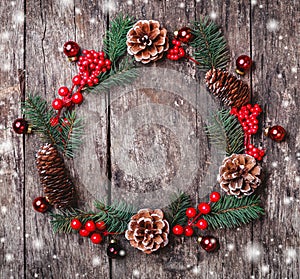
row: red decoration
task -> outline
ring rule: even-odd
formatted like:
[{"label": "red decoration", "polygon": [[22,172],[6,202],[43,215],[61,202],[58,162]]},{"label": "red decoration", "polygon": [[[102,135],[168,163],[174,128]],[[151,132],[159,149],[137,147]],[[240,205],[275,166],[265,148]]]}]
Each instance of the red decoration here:
[{"label": "red decoration", "polygon": [[72,102],[76,104],[81,104],[83,101],[83,96],[80,92],[76,92],[76,93],[72,95]]},{"label": "red decoration", "polygon": [[96,244],[100,244],[102,241],[103,240],[101,235],[98,233],[93,233],[90,238],[92,243]]},{"label": "red decoration", "polygon": [[53,109],[57,110],[61,110],[64,104],[62,100],[58,98],[57,98],[53,100],[52,105]]},{"label": "red decoration", "polygon": [[90,233],[90,231],[89,231],[84,228],[79,230],[79,234],[84,237],[88,237]]},{"label": "red decoration", "polygon": [[270,137],[273,140],[277,142],[280,142],[284,140],[286,136],[286,131],[282,126],[278,125],[277,125],[270,128],[266,128],[265,131],[266,136]]},{"label": "red decoration", "polygon": [[23,134],[30,133],[31,131],[31,129],[28,123],[25,119],[21,118],[19,118],[15,120],[12,125],[14,132],[18,134]]},{"label": "red decoration", "polygon": [[221,196],[219,192],[212,192],[210,195],[210,201],[213,202],[218,202],[220,200]]},{"label": "red decoration", "polygon": [[203,214],[208,214],[211,210],[211,208],[209,204],[207,203],[203,203],[205,202],[201,203],[198,205],[198,210]]},{"label": "red decoration", "polygon": [[207,229],[208,226],[208,222],[204,219],[199,219],[196,224],[196,225],[199,229],[203,230]]},{"label": "red decoration", "polygon": [[60,87],[58,90],[58,94],[63,97],[69,95],[70,93],[68,88],[64,86],[65,87]]},{"label": "red decoration", "polygon": [[70,225],[72,229],[77,230],[81,229],[82,225],[82,224],[79,219],[74,219],[72,220]]},{"label": "red decoration", "polygon": [[76,42],[72,41],[69,41],[65,43],[63,47],[64,54],[68,57],[70,61],[76,61],[78,59],[79,51],[80,53],[80,48],[78,44]]},{"label": "red decoration", "polygon": [[192,218],[196,216],[197,212],[195,208],[191,207],[189,209],[188,207],[186,211],[186,215],[188,218]]},{"label": "red decoration", "polygon": [[85,223],[85,228],[87,231],[92,232],[96,230],[96,226],[93,220],[90,220]]},{"label": "red decoration", "polygon": [[45,197],[39,197],[35,198],[33,202],[33,206],[36,211],[41,213],[45,213],[50,207],[50,205]]},{"label": "red decoration", "polygon": [[97,229],[101,231],[105,230],[106,229],[106,225],[104,221],[99,221],[95,223]]},{"label": "red decoration", "polygon": [[180,31],[175,31],[174,33],[177,39],[182,42],[187,44],[191,42],[194,38],[194,34],[193,36],[192,31],[191,29],[187,27],[184,27],[179,30]]},{"label": "red decoration", "polygon": [[53,127],[57,126],[59,123],[59,117],[55,116],[57,117],[52,117],[50,120],[50,125]]},{"label": "red decoration", "polygon": [[212,236],[205,236],[203,237],[199,237],[197,241],[204,250],[208,252],[214,252],[218,250],[220,246],[219,243],[218,239]]},{"label": "red decoration", "polygon": [[185,236],[189,236],[188,237],[193,235],[194,231],[192,227],[190,226],[188,226],[184,228],[184,232]]},{"label": "red decoration", "polygon": [[181,46],[181,42],[175,39],[172,40],[173,47],[168,50],[167,55],[167,59],[175,61],[179,60],[180,58],[184,58],[186,54],[185,55],[185,51]]},{"label": "red decoration", "polygon": [[182,235],[184,231],[184,228],[180,225],[175,225],[172,230],[173,232],[173,234],[178,235]]},{"label": "red decoration", "polygon": [[244,75],[246,71],[250,69],[252,64],[252,60],[249,56],[245,55],[242,55],[238,57],[236,61],[236,68],[237,66],[236,72],[241,75]]}]

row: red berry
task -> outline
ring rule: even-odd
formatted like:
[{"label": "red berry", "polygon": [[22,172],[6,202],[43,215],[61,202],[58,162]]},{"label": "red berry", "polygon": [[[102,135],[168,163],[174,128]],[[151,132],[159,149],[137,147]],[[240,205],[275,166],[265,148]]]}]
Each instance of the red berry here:
[{"label": "red berry", "polygon": [[96,226],[93,220],[90,220],[85,223],[85,228],[87,231],[92,232],[96,230]]},{"label": "red berry", "polygon": [[186,216],[189,218],[192,218],[196,216],[197,212],[195,208],[191,207],[187,208],[186,212]]},{"label": "red berry", "polygon": [[90,238],[92,242],[92,243],[96,244],[100,244],[102,241],[102,236],[98,233],[93,233]]},{"label": "red berry", "polygon": [[60,99],[57,98],[53,100],[52,105],[53,109],[58,110],[62,109],[63,105],[63,101]]},{"label": "red berry", "polygon": [[84,228],[79,230],[79,234],[84,237],[88,237],[90,233],[89,231]]},{"label": "red berry", "polygon": [[77,75],[73,77],[72,81],[74,85],[79,85],[81,80],[81,77],[78,75]]},{"label": "red berry", "polygon": [[37,212],[44,213],[50,208],[50,205],[45,197],[38,197],[34,199],[33,203],[32,203],[34,208]]},{"label": "red berry", "polygon": [[208,226],[208,222],[204,219],[199,219],[196,224],[196,225],[199,229],[203,230],[207,229]]},{"label": "red berry", "polygon": [[175,225],[172,230],[174,235],[182,235],[184,231],[184,228],[180,225]]},{"label": "red berry", "polygon": [[81,104],[83,101],[83,97],[81,93],[80,92],[76,92],[76,93],[72,95],[72,102],[76,104]]},{"label": "red berry", "polygon": [[210,195],[210,200],[211,202],[215,202],[219,201],[221,196],[219,192],[212,192]]},{"label": "red berry", "polygon": [[173,45],[176,45],[177,41],[176,39],[173,39],[172,42]]},{"label": "red berry", "polygon": [[72,99],[66,96],[64,97],[63,98],[63,103],[65,107],[70,107],[72,104]]},{"label": "red berry", "polygon": [[106,229],[106,225],[104,221],[99,221],[95,223],[97,229],[101,231]]},{"label": "red berry", "polygon": [[184,232],[185,236],[192,236],[194,232],[193,228],[190,226],[188,226],[184,228]]},{"label": "red berry", "polygon": [[205,202],[201,203],[198,205],[198,207],[199,211],[203,214],[208,214],[211,210],[211,208],[209,204],[207,203],[203,203]]},{"label": "red berry", "polygon": [[54,126],[58,125],[59,121],[59,119],[56,115],[56,117],[52,117],[50,120],[50,124],[52,127],[56,127]]},{"label": "red berry", "polygon": [[60,87],[58,90],[58,94],[63,97],[64,96],[66,96],[70,93],[68,88],[66,87]]},{"label": "red berry", "polygon": [[82,226],[82,224],[79,219],[74,219],[72,220],[70,225],[72,229],[77,230],[79,230]]}]

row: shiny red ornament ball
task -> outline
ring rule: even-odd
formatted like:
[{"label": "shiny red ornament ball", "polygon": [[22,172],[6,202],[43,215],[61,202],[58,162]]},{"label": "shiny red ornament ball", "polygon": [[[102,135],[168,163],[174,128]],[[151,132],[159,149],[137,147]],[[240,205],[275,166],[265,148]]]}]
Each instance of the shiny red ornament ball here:
[{"label": "shiny red ornament ball", "polygon": [[211,210],[211,208],[209,204],[207,203],[203,203],[205,202],[201,203],[198,205],[198,207],[199,211],[203,214],[208,214]]},{"label": "shiny red ornament ball", "polygon": [[106,229],[106,225],[104,221],[99,221],[95,223],[97,229],[101,231],[105,230]]},{"label": "shiny red ornament ball", "polygon": [[193,235],[194,231],[192,227],[190,226],[188,226],[184,228],[184,232],[185,236],[189,236],[188,237]]},{"label": "shiny red ornament ball", "polygon": [[212,202],[216,202],[220,200],[221,196],[219,192],[212,192],[210,195],[210,201]]},{"label": "shiny red ornament ball", "polygon": [[184,231],[184,228],[180,225],[175,225],[172,230],[174,235],[182,235]]},{"label": "shiny red ornament ball", "polygon": [[69,95],[70,93],[68,88],[64,86],[65,87],[60,87],[58,90],[58,94],[63,97]]},{"label": "shiny red ornament ball", "polygon": [[204,219],[199,219],[196,224],[196,225],[199,229],[203,230],[207,229],[208,226],[208,222]]},{"label": "shiny red ornament ball", "polygon": [[90,238],[92,243],[96,244],[100,244],[102,241],[103,240],[101,234],[97,233],[93,233]]},{"label": "shiny red ornament ball", "polygon": [[83,237],[88,237],[90,233],[90,231],[89,231],[84,228],[83,228],[79,230],[79,234]]},{"label": "shiny red ornament ball", "polygon": [[252,64],[252,60],[249,56],[245,55],[242,55],[237,58],[236,63],[237,70],[236,70],[238,74],[244,75],[245,71],[249,70],[251,68]]},{"label": "shiny red ornament ball", "polygon": [[32,204],[33,204],[33,207],[37,212],[44,213],[50,208],[50,205],[45,197],[39,197],[35,198]]},{"label": "shiny red ornament ball", "polygon": [[96,230],[96,226],[93,220],[90,220],[85,223],[85,228],[87,231],[92,232]]},{"label": "shiny red ornament ball", "polygon": [[63,49],[64,54],[68,57],[70,61],[75,61],[79,58],[78,57],[80,51],[80,48],[78,44],[76,42],[72,41],[69,41],[64,44]]},{"label": "shiny red ornament ball", "polygon": [[189,218],[194,218],[196,216],[197,212],[195,208],[191,207],[187,208],[186,212],[186,216]]},{"label": "shiny red ornament ball", "polygon": [[273,140],[277,142],[280,142],[284,140],[286,136],[286,131],[282,126],[278,125],[268,128],[265,130],[265,134]]},{"label": "shiny red ornament ball", "polygon": [[57,110],[61,110],[64,104],[62,100],[58,98],[57,98],[53,100],[52,105],[53,109]]},{"label": "shiny red ornament ball", "polygon": [[179,30],[179,31],[175,33],[177,39],[182,42],[188,44],[186,43],[190,43],[194,38],[194,34],[193,36],[192,31],[191,29],[187,27],[184,27]]},{"label": "shiny red ornament ball", "polygon": [[205,237],[200,237],[198,238],[198,242],[203,249],[207,252],[214,252],[218,250],[220,246],[219,243],[218,239],[212,236],[203,236]]},{"label": "shiny red ornament ball", "polygon": [[70,221],[72,222],[71,223],[70,225],[72,229],[77,230],[81,229],[82,225],[82,224],[79,219],[74,219]]},{"label": "shiny red ornament ball", "polygon": [[15,120],[12,125],[14,132],[18,134],[25,134],[30,132],[29,128],[29,124],[28,123],[25,119],[21,118],[19,118]]},{"label": "shiny red ornament ball", "polygon": [[73,94],[72,97],[72,102],[75,104],[81,104],[83,101],[83,95],[79,92],[77,92]]}]

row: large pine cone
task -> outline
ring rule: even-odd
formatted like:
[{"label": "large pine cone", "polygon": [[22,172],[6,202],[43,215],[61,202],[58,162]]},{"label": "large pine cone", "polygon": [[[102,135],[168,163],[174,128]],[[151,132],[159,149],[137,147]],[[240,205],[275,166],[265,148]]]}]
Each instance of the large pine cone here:
[{"label": "large pine cone", "polygon": [[250,90],[247,84],[245,83],[226,71],[221,71],[223,70],[213,68],[207,72],[205,77],[207,85],[210,91],[222,101],[225,105],[239,108],[245,104],[249,103],[250,97]]},{"label": "large pine cone", "polygon": [[249,195],[253,193],[256,188],[260,185],[261,181],[258,177],[261,171],[261,167],[257,164],[256,160],[252,156],[245,154],[234,154],[224,159],[222,165],[219,170],[219,175],[218,180],[223,190],[227,192],[228,195],[232,195],[240,198],[244,195]]},{"label": "large pine cone", "polygon": [[145,64],[151,61],[155,61],[163,57],[163,53],[168,50],[169,46],[167,35],[167,30],[164,28],[160,28],[160,24],[158,21],[150,20],[140,20],[127,32],[127,49],[129,54],[134,56],[136,60]]},{"label": "large pine cone", "polygon": [[138,213],[132,216],[130,223],[128,225],[128,229],[125,233],[126,240],[129,240],[131,245],[147,254],[150,254],[160,248],[165,247],[168,243],[169,226],[168,222],[164,219],[164,215],[161,209],[157,209],[153,210],[149,209],[140,209]]},{"label": "large pine cone", "polygon": [[59,208],[65,208],[72,207],[76,205],[76,199],[75,188],[68,174],[63,160],[58,151],[50,144],[46,144],[40,148],[37,154],[36,159],[37,166],[40,177],[41,184],[43,187],[46,198],[50,204],[54,205]]}]

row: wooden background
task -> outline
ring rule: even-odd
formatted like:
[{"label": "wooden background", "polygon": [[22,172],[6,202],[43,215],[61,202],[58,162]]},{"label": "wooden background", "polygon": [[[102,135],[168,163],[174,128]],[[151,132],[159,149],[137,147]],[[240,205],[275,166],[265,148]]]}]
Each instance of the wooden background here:
[{"label": "wooden background", "polygon": [[[130,1],[37,0],[15,1],[2,0],[0,4],[1,25],[0,30],[0,123],[1,127],[0,160],[1,189],[0,194],[0,278],[224,278],[299,278],[300,253],[299,218],[300,151],[298,74],[299,70],[299,0],[209,1],[134,0]],[[82,48],[100,50],[108,23],[119,11],[141,19],[157,19],[171,32],[202,16],[210,16],[220,25],[227,39],[232,59],[229,69],[233,72],[235,59],[242,54],[249,54],[255,62],[254,70],[243,78],[251,85],[253,102],[258,102],[263,107],[262,126],[280,124],[288,130],[288,139],[279,144],[265,138],[261,131],[255,138],[256,144],[268,150],[263,162],[264,182],[261,192],[266,214],[261,220],[239,229],[213,232],[220,239],[221,248],[217,254],[208,254],[198,247],[194,239],[177,238],[166,248],[152,255],[147,256],[132,248],[124,238],[120,238],[121,244],[128,251],[125,260],[109,260],[106,254],[107,243],[97,246],[76,235],[53,235],[47,216],[35,212],[31,205],[33,199],[42,194],[34,161],[35,154],[42,143],[36,135],[23,136],[12,133],[11,124],[14,119],[21,116],[20,107],[21,94],[18,83],[18,69],[26,69],[26,92],[37,93],[51,101],[61,85],[71,85],[71,76],[75,74],[75,68],[68,63],[62,53],[62,45],[69,39],[76,40]],[[67,162],[79,192],[82,208],[91,208],[95,198],[106,197],[113,200],[121,195],[135,197],[133,203],[140,207],[151,200],[141,200],[138,193],[150,192],[155,185],[155,177],[149,180],[144,173],[130,172],[131,166],[138,167],[143,164],[147,170],[147,160],[155,158],[153,151],[162,152],[164,165],[158,179],[161,188],[168,186],[173,177],[174,169],[179,168],[185,144],[179,141],[181,130],[172,131],[160,125],[152,125],[137,131],[137,137],[135,142],[120,133],[120,118],[140,104],[149,113],[154,105],[170,106],[188,121],[188,126],[201,140],[206,111],[199,111],[199,103],[206,99],[192,94],[183,98],[175,94],[177,88],[185,88],[189,82],[203,84],[203,75],[196,72],[193,64],[164,61],[151,66],[168,68],[189,76],[185,79],[172,80],[162,77],[161,83],[170,91],[150,89],[153,81],[149,79],[149,88],[137,81],[125,89],[120,88],[97,95],[89,95],[78,111],[85,119],[86,129],[83,147],[79,155],[72,161]],[[199,140],[194,156],[198,168],[188,190],[197,202],[204,199],[203,191],[205,160],[211,160],[213,152],[205,142]],[[118,163],[120,150],[131,151],[135,153],[125,171]],[[144,117],[142,113],[136,118],[127,120],[134,125]],[[159,189],[156,193],[158,202],[166,198]],[[205,110],[215,107],[208,96]],[[146,150],[152,150],[149,159]]]}]

